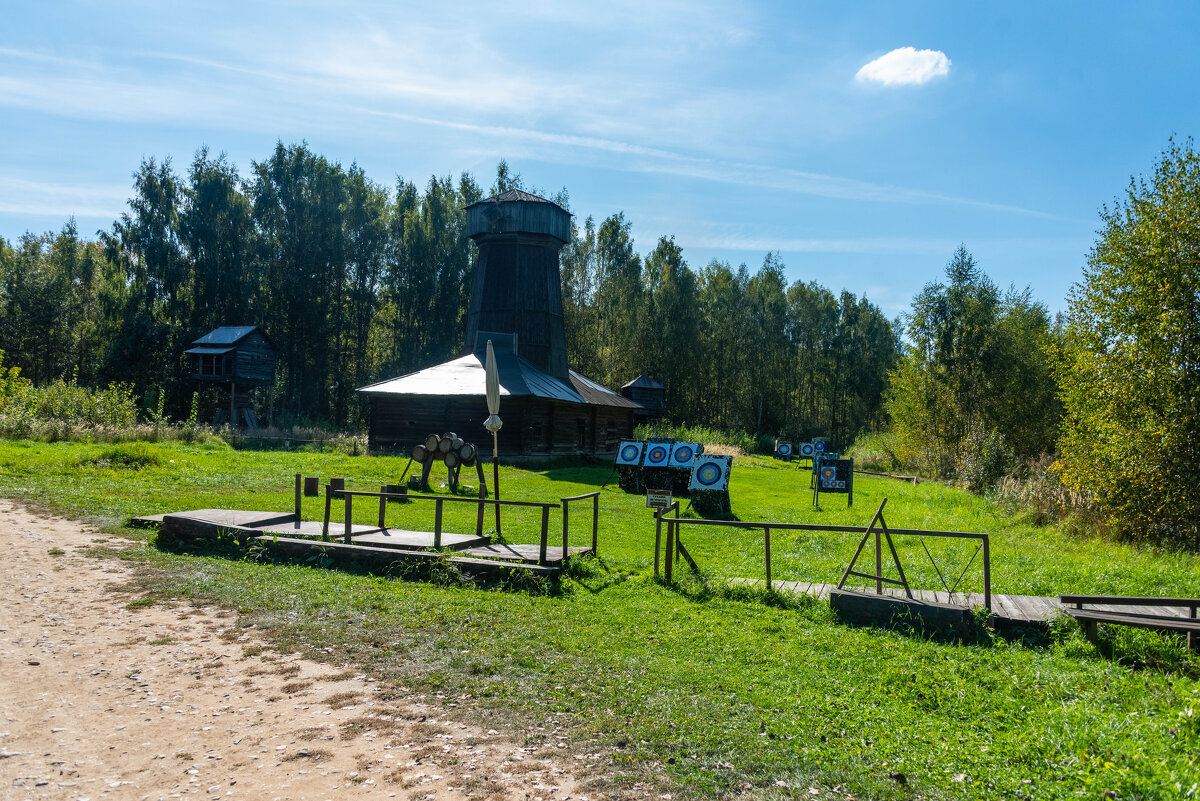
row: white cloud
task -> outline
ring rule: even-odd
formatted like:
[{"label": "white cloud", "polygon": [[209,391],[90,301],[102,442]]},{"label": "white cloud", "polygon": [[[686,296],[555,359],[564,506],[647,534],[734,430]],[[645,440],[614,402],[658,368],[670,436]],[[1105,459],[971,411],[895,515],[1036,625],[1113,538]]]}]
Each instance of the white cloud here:
[{"label": "white cloud", "polygon": [[863,66],[857,73],[856,78],[861,81],[881,84],[885,86],[921,85],[935,78],[948,74],[951,62],[944,52],[933,50],[917,50],[910,46],[895,49]]}]

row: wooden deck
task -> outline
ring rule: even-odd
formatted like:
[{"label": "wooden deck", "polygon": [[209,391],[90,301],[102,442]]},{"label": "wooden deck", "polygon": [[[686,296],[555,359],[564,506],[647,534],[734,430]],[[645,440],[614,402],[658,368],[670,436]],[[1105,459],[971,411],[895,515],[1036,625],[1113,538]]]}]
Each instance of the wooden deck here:
[{"label": "wooden deck", "polygon": [[[513,561],[519,561],[529,564],[537,564],[539,560],[539,546],[532,544],[500,544],[495,543],[484,546],[467,548],[463,553],[472,557],[485,558],[495,558]],[[546,563],[557,565],[563,561],[562,547],[547,545]],[[593,553],[592,549],[588,547],[568,547],[567,557]]]},{"label": "wooden deck", "polygon": [[[1020,623],[1047,621],[1065,612],[1066,606],[1056,597],[1021,595],[991,594],[993,616],[1002,620]],[[949,594],[944,591],[933,591],[912,589],[915,599],[930,602],[955,605],[970,608],[984,606],[984,597],[978,593],[959,593]],[[790,581],[772,581],[774,590],[796,594],[807,594],[823,599],[828,598],[835,584]],[[1162,606],[1147,606],[1140,609],[1146,613],[1171,617],[1187,618],[1190,612],[1182,607]],[[1099,604],[1094,604],[1089,607],[1100,611],[1119,612],[1124,607]],[[896,587],[885,587],[882,593],[886,595],[904,597],[904,589]],[[765,586],[765,581],[752,579],[734,579],[732,583]],[[874,587],[848,586],[844,588],[853,591],[874,593]]]},{"label": "wooden deck", "polygon": [[[377,547],[404,549],[432,549],[434,545],[434,533],[395,529],[384,529],[372,528],[370,533],[352,534],[352,543]],[[441,548],[457,551],[462,551],[488,545],[491,537],[442,532],[441,541]]]}]

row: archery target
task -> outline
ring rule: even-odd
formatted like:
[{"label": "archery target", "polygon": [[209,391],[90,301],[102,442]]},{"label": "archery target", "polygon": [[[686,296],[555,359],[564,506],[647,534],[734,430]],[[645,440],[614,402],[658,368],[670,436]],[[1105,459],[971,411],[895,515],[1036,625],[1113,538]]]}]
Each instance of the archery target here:
[{"label": "archery target", "polygon": [[837,471],[835,466],[828,465],[821,468],[821,477],[823,481],[827,481],[836,479]]},{"label": "archery target", "polygon": [[825,443],[822,441],[818,441],[813,444],[816,453],[825,453]]},{"label": "archery target", "polygon": [[815,453],[815,445],[811,442],[807,442],[799,444],[798,449],[799,455],[803,458],[807,458],[811,459]]},{"label": "archery target", "polygon": [[661,443],[648,443],[646,450],[643,466],[648,467],[663,467],[667,465],[670,453],[670,449],[669,445]]},{"label": "archery target", "polygon": [[675,443],[671,450],[668,465],[669,467],[679,469],[689,469],[699,452],[699,448],[693,443],[680,442],[682,443]]},{"label": "archery target", "polygon": [[779,443],[776,452],[779,457],[786,460],[786,459],[790,458],[793,449],[791,443]]},{"label": "archery target", "polygon": [[689,484],[689,490],[725,491],[728,487],[730,469],[732,462],[732,457],[726,456],[707,455],[697,457],[693,463]]},{"label": "archery target", "polygon": [[639,466],[641,462],[642,456],[645,446],[644,442],[636,440],[621,440],[617,450],[616,466]]}]

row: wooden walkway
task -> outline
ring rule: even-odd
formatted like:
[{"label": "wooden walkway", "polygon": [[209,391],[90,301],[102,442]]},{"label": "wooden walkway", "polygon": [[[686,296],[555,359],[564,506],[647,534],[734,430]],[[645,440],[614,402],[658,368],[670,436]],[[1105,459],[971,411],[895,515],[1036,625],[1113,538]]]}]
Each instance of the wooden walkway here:
[{"label": "wooden walkway", "polygon": [[[484,546],[467,548],[462,552],[466,555],[481,558],[494,558],[534,564],[539,563],[539,546],[534,544],[502,544],[494,543]],[[546,553],[546,564],[560,564],[563,560],[562,547],[548,545]],[[568,548],[568,557],[593,553],[591,547],[577,547],[573,546]]]},{"label": "wooden walkway", "polygon": [[[1004,595],[992,594],[992,611],[995,616],[1015,622],[1047,621],[1057,615],[1062,608],[1056,598],[1022,595]],[[983,594],[976,593],[952,593],[913,589],[912,593],[916,600],[971,608],[984,606]],[[777,580],[772,582],[772,587],[777,591],[794,594],[805,594],[826,600],[836,584]],[[896,587],[884,587],[882,594],[897,597],[905,597],[904,589]],[[762,587],[766,585],[764,581],[753,579],[734,579],[732,583]],[[842,589],[874,594],[874,587],[852,586],[848,585]]]},{"label": "wooden walkway", "polygon": [[[1021,623],[1047,621],[1065,612],[1066,606],[1056,597],[996,594],[991,595],[993,616],[1004,620]],[[961,606],[965,608],[984,607],[984,595],[977,593],[952,593],[913,589],[913,597],[922,601]],[[823,599],[828,598],[831,590],[836,588],[835,584],[776,580],[771,583],[775,590],[793,594],[807,594]],[[1144,613],[1172,617],[1187,618],[1189,614],[1183,607],[1160,606],[1142,607]],[[766,582],[754,579],[733,579],[731,583],[763,587]],[[1101,611],[1119,612],[1128,608],[1099,604],[1094,604],[1089,607]],[[882,594],[898,597],[905,597],[904,589],[896,587],[885,587]],[[874,587],[848,586],[843,589],[874,594]]]}]

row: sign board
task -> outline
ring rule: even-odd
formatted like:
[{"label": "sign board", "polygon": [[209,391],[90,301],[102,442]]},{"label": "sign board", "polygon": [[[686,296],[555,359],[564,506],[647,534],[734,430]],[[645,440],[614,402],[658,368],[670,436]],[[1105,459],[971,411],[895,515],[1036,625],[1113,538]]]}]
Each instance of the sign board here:
[{"label": "sign board", "polygon": [[665,491],[655,490],[647,490],[646,495],[646,506],[653,509],[664,510],[668,508],[672,505],[672,494],[669,490]]},{"label": "sign board", "polygon": [[688,490],[727,491],[732,460],[732,456],[724,456],[704,454],[696,457],[693,463]]}]

